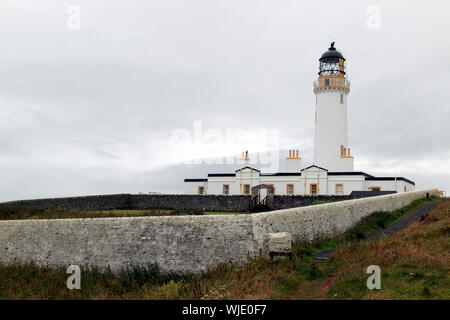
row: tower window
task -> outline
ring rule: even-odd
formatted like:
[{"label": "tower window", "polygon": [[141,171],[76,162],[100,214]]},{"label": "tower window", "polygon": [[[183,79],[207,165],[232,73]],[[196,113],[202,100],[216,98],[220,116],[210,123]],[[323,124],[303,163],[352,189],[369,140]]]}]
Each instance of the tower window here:
[{"label": "tower window", "polygon": [[203,195],[205,190],[205,187],[203,186],[199,186],[198,189],[198,193],[199,195]]},{"label": "tower window", "polygon": [[318,187],[317,184],[310,184],[310,194],[313,195],[317,195],[318,191]]},{"label": "tower window", "polygon": [[343,104],[344,102],[344,94],[341,93],[340,96],[340,103]]},{"label": "tower window", "polygon": [[335,193],[337,195],[343,195],[343,184],[336,184],[336,188]]},{"label": "tower window", "polygon": [[287,195],[293,195],[294,193],[294,185],[292,184],[287,184]]},{"label": "tower window", "polygon": [[244,184],[244,188],[243,190],[245,195],[249,195],[250,193],[250,184]]},{"label": "tower window", "polygon": [[223,184],[223,193],[224,195],[228,195],[229,193],[229,184]]},{"label": "tower window", "polygon": [[329,86],[330,84],[330,79],[326,78],[325,81],[325,86]]}]

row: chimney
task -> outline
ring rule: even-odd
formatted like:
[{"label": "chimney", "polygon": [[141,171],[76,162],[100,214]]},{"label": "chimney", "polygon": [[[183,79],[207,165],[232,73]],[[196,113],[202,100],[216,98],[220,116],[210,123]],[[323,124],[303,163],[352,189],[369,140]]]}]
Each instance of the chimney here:
[{"label": "chimney", "polygon": [[245,167],[249,165],[250,161],[248,153],[248,151],[243,151],[242,154],[242,158],[238,160],[238,164],[239,168],[241,168]]},{"label": "chimney", "polygon": [[292,173],[296,172],[300,172],[301,168],[301,159],[299,155],[299,150],[289,150],[289,155],[286,159],[286,165],[285,172]]}]

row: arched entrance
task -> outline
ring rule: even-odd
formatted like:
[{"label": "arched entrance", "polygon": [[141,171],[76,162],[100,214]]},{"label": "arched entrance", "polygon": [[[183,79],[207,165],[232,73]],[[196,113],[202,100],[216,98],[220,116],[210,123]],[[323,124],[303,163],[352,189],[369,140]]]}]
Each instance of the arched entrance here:
[{"label": "arched entrance", "polygon": [[270,206],[273,201],[274,195],[274,187],[265,184],[261,184],[251,188],[251,204],[252,202],[251,211],[255,212],[270,211]]}]

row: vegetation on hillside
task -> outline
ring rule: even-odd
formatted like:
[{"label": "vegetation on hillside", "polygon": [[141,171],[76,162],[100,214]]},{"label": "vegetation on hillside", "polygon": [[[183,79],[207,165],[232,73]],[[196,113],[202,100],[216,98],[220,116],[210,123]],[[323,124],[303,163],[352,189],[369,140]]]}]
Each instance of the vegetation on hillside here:
[{"label": "vegetation on hillside", "polygon": [[[334,264],[338,266],[338,271],[335,275],[329,293],[329,298],[348,299],[450,299],[450,200],[446,199],[423,220],[414,223],[393,237],[388,237],[376,242],[371,241],[348,243],[338,248],[334,257]],[[368,276],[364,270],[370,265],[378,265],[381,270],[381,290],[368,290],[364,283]]]}]

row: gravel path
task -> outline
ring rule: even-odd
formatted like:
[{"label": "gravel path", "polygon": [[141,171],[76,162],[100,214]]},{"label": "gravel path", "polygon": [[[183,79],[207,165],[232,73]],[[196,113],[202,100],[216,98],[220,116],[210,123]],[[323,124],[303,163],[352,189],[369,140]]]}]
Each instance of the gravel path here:
[{"label": "gravel path", "polygon": [[379,239],[386,235],[387,236],[392,235],[396,233],[405,228],[415,221],[419,220],[426,215],[433,209],[435,208],[439,201],[435,201],[433,202],[427,203],[415,209],[408,214],[402,217],[384,229],[379,230],[369,235],[365,240],[374,240]]},{"label": "gravel path", "polygon": [[[427,203],[413,210],[390,225],[383,229],[377,231],[369,235],[364,241],[370,240],[374,240],[382,238],[383,236],[387,236],[392,235],[396,233],[405,228],[415,221],[419,220],[426,215],[433,209],[435,208],[439,201],[432,201],[434,202]],[[313,261],[313,263],[324,260],[328,260],[333,253],[335,249],[330,249],[318,253]]]}]

